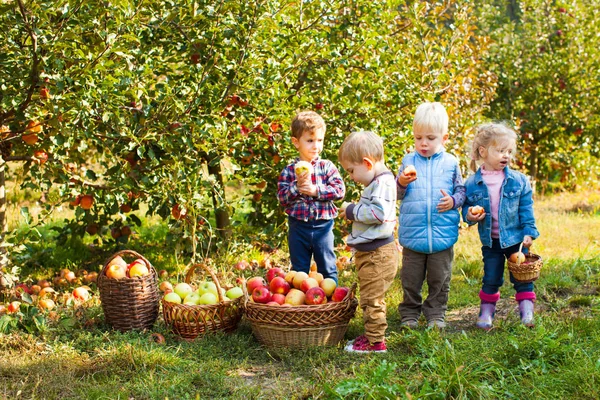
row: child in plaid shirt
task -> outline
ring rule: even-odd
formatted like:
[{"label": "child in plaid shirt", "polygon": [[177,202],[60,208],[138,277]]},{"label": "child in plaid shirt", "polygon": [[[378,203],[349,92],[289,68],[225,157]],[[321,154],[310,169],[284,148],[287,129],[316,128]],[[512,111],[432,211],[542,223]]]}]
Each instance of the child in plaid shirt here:
[{"label": "child in plaid shirt", "polygon": [[[337,208],[333,202],[344,198],[345,186],[338,170],[332,162],[318,157],[322,150],[326,128],[325,123],[321,116],[311,110],[298,113],[294,118],[291,127],[293,143],[300,155],[281,172],[278,182],[278,199],[288,215],[289,232],[288,243],[293,271],[310,272],[311,259],[313,255],[319,271],[323,276],[338,280],[334,247],[333,224],[337,214]],[[304,161],[312,166],[313,172],[308,171],[298,175],[295,168],[298,161]]]}]

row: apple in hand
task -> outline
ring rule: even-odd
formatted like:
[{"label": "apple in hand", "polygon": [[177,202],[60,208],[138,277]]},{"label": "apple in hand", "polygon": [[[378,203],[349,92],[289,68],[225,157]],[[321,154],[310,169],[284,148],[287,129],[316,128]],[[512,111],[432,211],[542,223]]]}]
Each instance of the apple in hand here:
[{"label": "apple in hand", "polygon": [[305,293],[298,289],[294,288],[290,290],[286,296],[285,300],[285,304],[289,304],[293,306],[297,306],[302,305],[305,303]]},{"label": "apple in hand", "polygon": [[277,276],[270,281],[269,287],[272,293],[277,293],[285,295],[290,291],[291,287],[289,283],[285,281],[285,279],[280,276]]},{"label": "apple in hand", "polygon": [[246,282],[247,291],[251,296],[255,288],[260,287],[267,286],[267,283],[264,278],[263,278],[259,276],[256,276],[251,278]]},{"label": "apple in hand", "polygon": [[254,302],[259,303],[265,304],[271,301],[272,299],[272,295],[267,287],[263,286],[254,289],[252,293],[252,297],[254,301]]},{"label": "apple in hand", "polygon": [[520,252],[517,252],[510,255],[509,260],[510,261],[513,263],[518,264],[524,263],[526,261],[526,257],[524,253]]},{"label": "apple in hand", "polygon": [[242,296],[243,295],[243,291],[242,288],[238,287],[234,287],[226,291],[225,296],[230,299],[233,300],[238,298]]},{"label": "apple in hand", "polygon": [[284,271],[279,267],[273,267],[268,270],[266,274],[266,279],[269,284],[273,279],[273,278],[278,277],[285,278],[286,275]]},{"label": "apple in hand", "polygon": [[317,305],[326,303],[327,299],[327,298],[323,289],[317,286],[316,287],[312,287],[306,291],[306,296],[305,300],[306,304],[311,305]]},{"label": "apple in hand", "polygon": [[417,176],[417,172],[415,167],[413,166],[415,165],[409,165],[404,169],[403,174],[408,177],[415,177]]},{"label": "apple in hand", "polygon": [[330,278],[326,278],[322,280],[319,286],[323,289],[327,297],[330,297],[336,289],[337,285],[334,279]]},{"label": "apple in hand", "polygon": [[471,214],[475,216],[479,216],[483,214],[485,211],[483,207],[478,205],[471,207],[470,210]]},{"label": "apple in hand", "polygon": [[341,302],[346,296],[349,292],[349,288],[345,287],[337,287],[334,291],[331,297],[332,302]]}]

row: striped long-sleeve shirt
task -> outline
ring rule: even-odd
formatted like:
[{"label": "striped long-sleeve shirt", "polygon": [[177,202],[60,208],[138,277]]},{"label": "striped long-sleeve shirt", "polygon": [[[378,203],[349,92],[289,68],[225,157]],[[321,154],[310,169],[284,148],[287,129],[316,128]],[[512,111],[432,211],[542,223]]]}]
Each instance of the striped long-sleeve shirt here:
[{"label": "striped long-sleeve shirt", "polygon": [[360,251],[371,251],[395,240],[393,234],[397,220],[396,215],[396,202],[397,198],[395,177],[389,170],[375,177],[371,183],[365,188],[358,203],[349,205],[346,209],[346,215],[348,219],[353,221],[352,228],[352,232],[347,239],[347,244],[352,247]]},{"label": "striped long-sleeve shirt", "polygon": [[294,167],[298,159],[286,166],[279,176],[278,185],[278,199],[288,215],[299,220],[305,221],[324,220],[334,219],[337,215],[337,208],[334,203],[334,201],[343,199],[345,194],[345,186],[338,170],[331,161],[318,158],[311,162],[314,171],[312,175],[312,182],[317,188],[317,196],[313,197],[301,194],[298,191],[296,175]]}]

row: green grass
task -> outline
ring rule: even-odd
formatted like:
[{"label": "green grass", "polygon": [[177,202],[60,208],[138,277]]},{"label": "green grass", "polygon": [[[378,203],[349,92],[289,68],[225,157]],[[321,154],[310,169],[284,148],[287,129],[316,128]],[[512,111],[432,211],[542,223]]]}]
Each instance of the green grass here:
[{"label": "green grass", "polygon": [[[400,330],[397,306],[401,299],[400,281],[395,282],[388,295],[388,354],[358,355],[345,353],[341,348],[319,348],[302,351],[290,349],[268,350],[256,342],[248,324],[243,321],[235,333],[211,335],[193,342],[182,341],[168,331],[160,318],[153,330],[164,334],[167,340],[165,346],[150,342],[148,333],[118,333],[105,327],[97,297],[86,309],[67,304],[61,306],[61,320],[49,323],[43,331],[30,335],[21,330],[0,336],[0,393],[3,398],[88,399],[163,399],[226,398],[275,399],[306,398],[329,399],[385,399],[390,398],[467,399],[478,398],[553,399],[557,398],[600,399],[600,233],[599,196],[592,194],[563,194],[536,202],[536,214],[541,235],[532,250],[544,257],[544,268],[535,288],[538,295],[536,328],[528,329],[520,325],[513,299],[514,291],[508,283],[503,286],[495,328],[487,333],[473,328],[478,309],[478,293],[482,274],[480,245],[474,228],[463,231],[457,245],[448,312],[449,328],[442,332],[422,328],[409,332]],[[87,241],[71,243],[63,249],[54,248],[43,240],[49,233],[44,231],[40,243],[23,252],[26,273],[45,277],[62,267],[98,268],[113,249],[90,247]],[[130,244],[160,268],[165,268],[177,275],[183,272],[171,243],[165,240],[169,228],[153,221],[145,221]],[[241,257],[260,259],[263,255],[245,245],[233,244],[215,263],[223,279],[231,281],[238,275],[230,266]],[[361,315],[359,311],[348,327],[347,339],[362,333]],[[350,268],[342,274],[342,282],[352,282],[356,277]],[[273,256],[285,264],[285,253]]]}]

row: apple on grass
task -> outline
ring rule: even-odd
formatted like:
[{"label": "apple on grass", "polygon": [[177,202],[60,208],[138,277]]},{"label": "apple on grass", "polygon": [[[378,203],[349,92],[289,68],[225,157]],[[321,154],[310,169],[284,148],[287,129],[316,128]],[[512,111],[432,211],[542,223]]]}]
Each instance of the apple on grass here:
[{"label": "apple on grass", "polygon": [[298,271],[294,276],[293,280],[293,284],[294,288],[299,289],[300,289],[303,281],[308,278],[308,274],[304,272],[300,271]]},{"label": "apple on grass", "polygon": [[269,287],[272,293],[276,294],[281,294],[285,295],[290,291],[291,287],[289,283],[285,281],[285,279],[280,276],[275,276],[270,282]]},{"label": "apple on grass", "polygon": [[39,308],[43,310],[52,310],[56,305],[54,301],[50,299],[40,299],[38,303]]},{"label": "apple on grass", "polygon": [[182,303],[182,299],[181,298],[178,294],[174,292],[169,292],[171,293],[167,293],[163,298],[165,301],[177,304],[181,304]]},{"label": "apple on grass", "polygon": [[159,290],[162,292],[166,292],[168,290],[173,291],[173,286],[170,282],[166,281],[162,281],[159,286]]},{"label": "apple on grass", "polygon": [[272,295],[268,288],[264,286],[262,286],[254,289],[252,293],[252,297],[254,301],[254,302],[259,303],[265,304],[271,301],[272,299]]},{"label": "apple on grass", "polygon": [[293,288],[287,294],[285,299],[285,303],[290,305],[295,306],[303,305],[305,302],[305,293],[298,289]]},{"label": "apple on grass", "polygon": [[316,287],[312,287],[306,291],[306,296],[305,300],[306,304],[311,305],[315,305],[326,304],[327,298],[323,289],[317,286]]},{"label": "apple on grass", "polygon": [[242,288],[238,287],[234,287],[226,291],[225,296],[230,299],[233,300],[243,296],[243,292]]},{"label": "apple on grass", "polygon": [[331,301],[334,302],[341,302],[346,296],[349,292],[349,288],[347,287],[337,287],[334,291],[331,297]]},{"label": "apple on grass", "polygon": [[319,286],[323,289],[327,297],[330,297],[336,289],[337,285],[335,280],[331,278],[326,278],[322,280]]},{"label": "apple on grass", "polygon": [[89,299],[89,293],[88,288],[84,287],[85,286],[81,286],[76,288],[75,288],[72,293],[73,297],[78,300],[85,301]]},{"label": "apple on grass", "polygon": [[7,312],[12,313],[19,311],[21,303],[22,302],[16,301],[12,301],[7,307]]},{"label": "apple on grass", "polygon": [[269,284],[275,277],[277,277],[285,278],[285,272],[279,267],[273,267],[268,270],[266,274],[266,279]]},{"label": "apple on grass", "polygon": [[177,284],[174,288],[174,292],[182,299],[184,299],[189,293],[193,292],[193,288],[188,284],[184,282],[182,282]]}]

